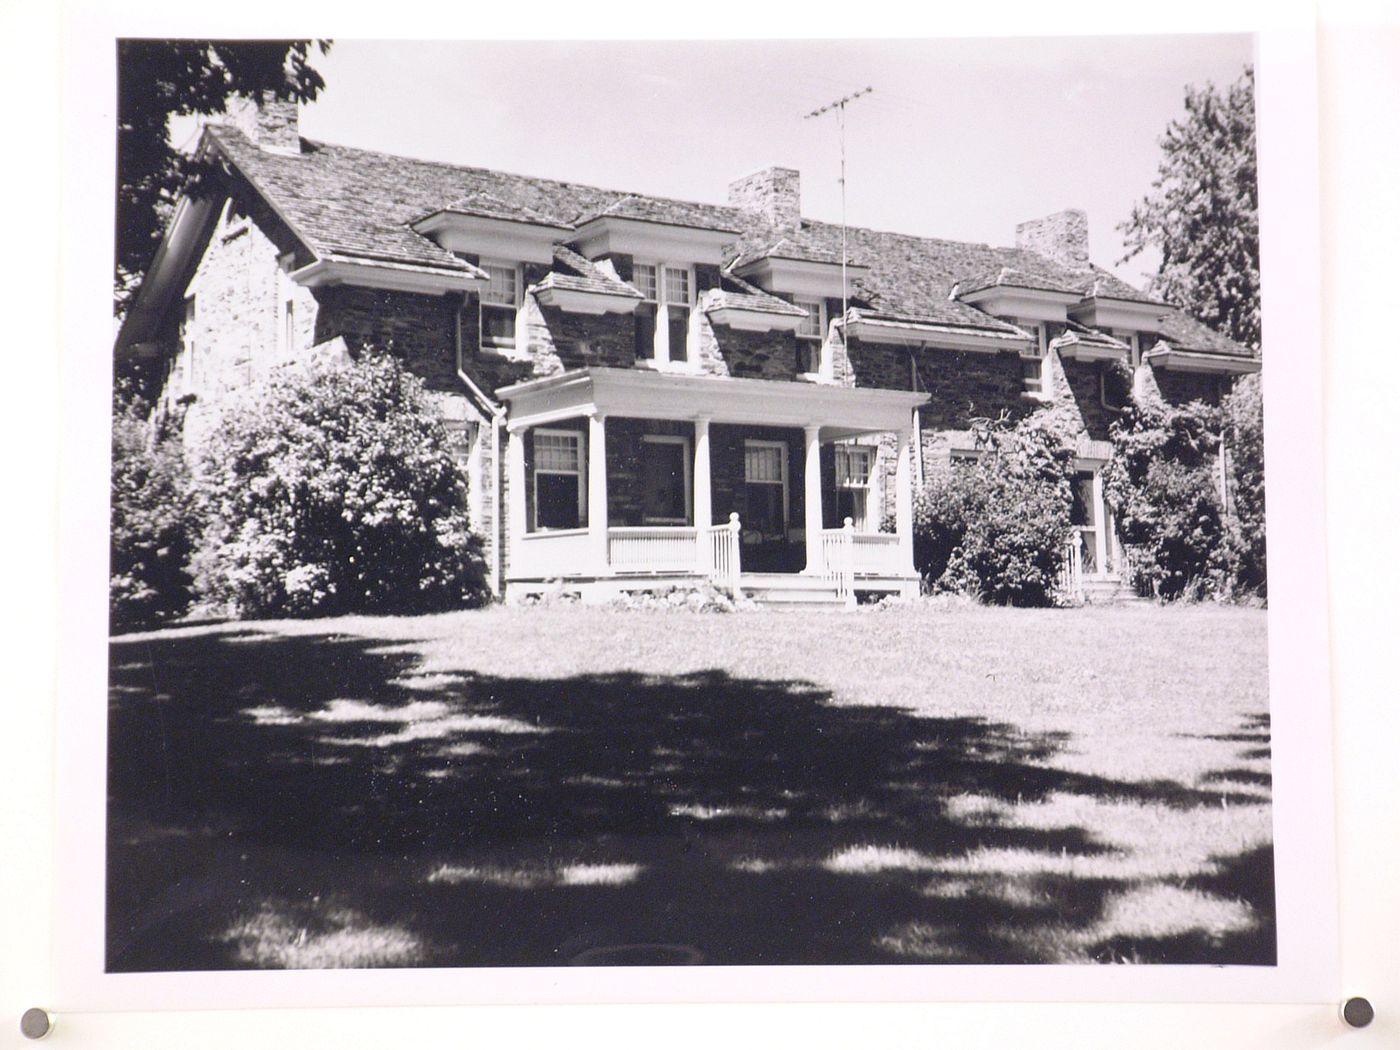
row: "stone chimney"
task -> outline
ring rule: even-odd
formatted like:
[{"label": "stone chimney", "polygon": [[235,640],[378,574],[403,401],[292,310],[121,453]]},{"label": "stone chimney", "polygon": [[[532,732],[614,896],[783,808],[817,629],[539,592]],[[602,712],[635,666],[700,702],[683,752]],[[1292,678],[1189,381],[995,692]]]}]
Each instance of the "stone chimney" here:
[{"label": "stone chimney", "polygon": [[1071,269],[1084,270],[1089,269],[1088,224],[1086,211],[1076,209],[1067,209],[1046,217],[1018,224],[1016,228],[1016,247],[1039,253]]},{"label": "stone chimney", "polygon": [[731,183],[728,188],[729,204],[759,217],[775,228],[795,230],[801,225],[800,172],[794,169],[770,166]]},{"label": "stone chimney", "polygon": [[299,104],[294,100],[280,100],[269,91],[263,91],[257,99],[245,96],[229,100],[226,112],[226,122],[239,129],[255,144],[266,151],[296,154],[301,152],[299,125]]}]

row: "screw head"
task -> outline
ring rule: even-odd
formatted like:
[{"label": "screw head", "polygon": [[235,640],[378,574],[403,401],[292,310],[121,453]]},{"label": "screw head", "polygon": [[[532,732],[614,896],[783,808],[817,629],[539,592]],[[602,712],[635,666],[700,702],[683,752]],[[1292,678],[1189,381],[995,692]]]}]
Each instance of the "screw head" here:
[{"label": "screw head", "polygon": [[1354,1028],[1363,1028],[1370,1024],[1376,1014],[1371,1003],[1365,997],[1351,997],[1344,1002],[1341,1012],[1344,1022]]},{"label": "screw head", "polygon": [[52,1030],[53,1024],[50,1014],[42,1008],[34,1007],[25,1011],[21,1018],[20,1027],[23,1036],[32,1040],[42,1039]]}]

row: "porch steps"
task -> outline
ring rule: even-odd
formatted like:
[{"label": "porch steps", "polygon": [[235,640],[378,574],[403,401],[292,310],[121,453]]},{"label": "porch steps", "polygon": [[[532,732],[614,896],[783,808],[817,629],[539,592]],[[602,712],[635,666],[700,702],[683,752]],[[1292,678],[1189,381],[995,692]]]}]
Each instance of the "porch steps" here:
[{"label": "porch steps", "polygon": [[777,610],[788,609],[822,609],[841,610],[847,608],[846,604],[838,595],[835,585],[829,581],[818,577],[787,573],[742,573],[739,582],[743,593],[760,605]]},{"label": "porch steps", "polygon": [[1086,603],[1098,605],[1139,603],[1148,601],[1138,596],[1134,588],[1127,582],[1115,576],[1109,577],[1086,577],[1081,580],[1081,589]]}]

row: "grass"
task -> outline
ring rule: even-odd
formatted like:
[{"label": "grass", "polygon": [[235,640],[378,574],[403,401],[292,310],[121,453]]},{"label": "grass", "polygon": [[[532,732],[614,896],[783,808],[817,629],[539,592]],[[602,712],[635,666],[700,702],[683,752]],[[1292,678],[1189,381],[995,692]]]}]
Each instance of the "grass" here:
[{"label": "grass", "polygon": [[113,638],[111,656],[108,966],[110,970],[651,962],[1179,962],[1271,964],[1274,950],[1265,614],[1257,610],[1200,606],[1022,611],[933,602],[850,614],[636,612],[569,607],[488,610],[431,617],[266,622],[183,628]]}]

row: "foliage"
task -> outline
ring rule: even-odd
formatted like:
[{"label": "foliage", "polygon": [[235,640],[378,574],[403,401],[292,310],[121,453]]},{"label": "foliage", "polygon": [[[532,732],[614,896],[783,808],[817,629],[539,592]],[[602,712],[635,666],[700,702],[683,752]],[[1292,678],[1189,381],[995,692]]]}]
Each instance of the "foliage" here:
[{"label": "foliage", "polygon": [[1173,407],[1156,400],[1133,405],[1110,429],[1116,454],[1104,471],[1105,495],[1116,510],[1121,540],[1146,555],[1139,568],[1159,597],[1205,597],[1218,591],[1225,571],[1224,522],[1218,487],[1219,410],[1198,402]]},{"label": "foliage", "polygon": [[159,431],[149,420],[149,407],[141,400],[124,398],[114,408],[112,431],[109,589],[110,617],[113,628],[149,626],[180,616],[188,607],[192,598],[191,581],[186,568],[197,523],[191,504],[189,475],[178,439]]},{"label": "foliage", "polygon": [[1022,606],[1051,603],[1070,529],[1072,454],[1054,434],[1034,421],[1027,421],[997,439],[996,450],[973,462],[957,465],[950,473],[934,476],[914,500],[915,563],[924,579],[933,589],[975,594],[989,602]]},{"label": "foliage", "polygon": [[[168,119],[173,115],[225,113],[230,98],[270,93],[279,100],[313,101],[325,84],[310,64],[311,40],[217,41],[126,39],[118,41],[117,205],[115,279],[118,309],[125,308],[158,244],[176,198],[200,165],[173,147],[168,138]],[[315,44],[323,55],[329,48],[328,41]]]},{"label": "foliage", "polygon": [[1128,251],[1123,262],[1150,248],[1162,253],[1158,273],[1150,280],[1149,291],[1184,307],[1204,323],[1253,348],[1260,347],[1259,248],[1253,74],[1252,66],[1233,84],[1220,91],[1213,85],[1186,88],[1186,117],[1170,123],[1160,142],[1163,154],[1151,192],[1135,205],[1128,220],[1120,225]]},{"label": "foliage", "polygon": [[282,368],[250,388],[225,413],[201,450],[199,484],[206,525],[193,565],[198,591],[211,602],[250,616],[435,611],[479,602],[484,595],[479,541],[470,533],[461,478],[438,419],[425,398],[422,384],[385,353],[368,351],[355,364]]},{"label": "foliage", "polygon": [[1267,597],[1262,381],[1257,374],[1240,380],[1222,406],[1227,449],[1227,474],[1230,502],[1226,539],[1229,561],[1231,587],[1235,594]]}]

